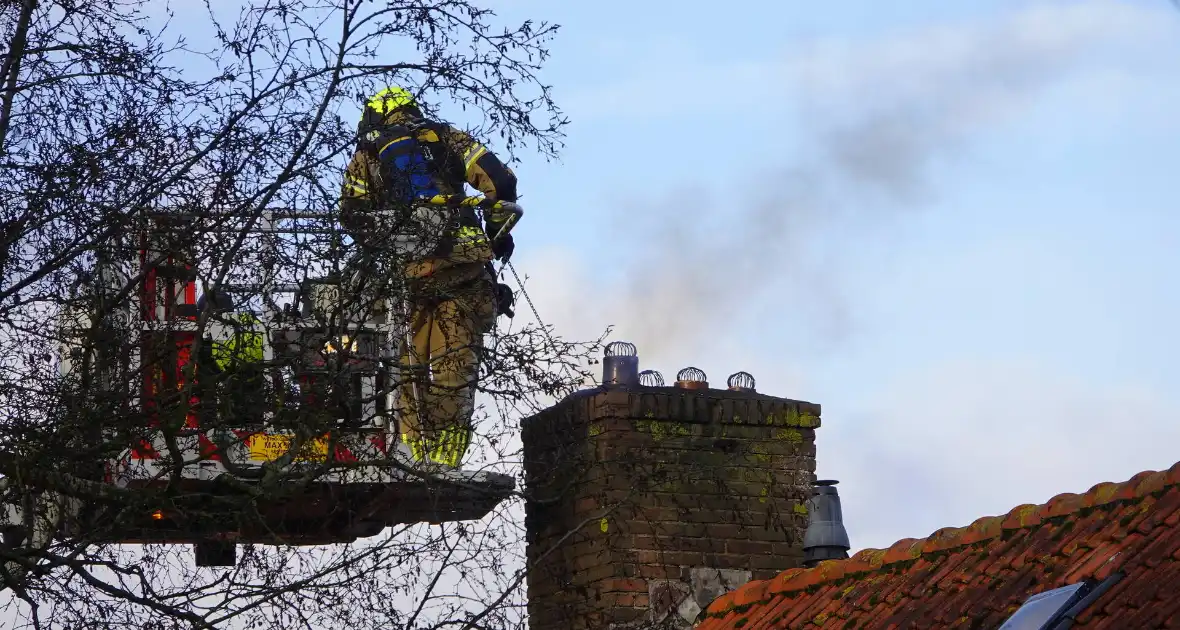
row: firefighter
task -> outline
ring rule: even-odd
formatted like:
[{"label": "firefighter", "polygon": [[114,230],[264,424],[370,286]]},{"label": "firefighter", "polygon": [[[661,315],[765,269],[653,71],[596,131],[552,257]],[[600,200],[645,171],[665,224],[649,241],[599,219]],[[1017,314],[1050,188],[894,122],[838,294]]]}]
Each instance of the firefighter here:
[{"label": "firefighter", "polygon": [[218,291],[209,296],[202,295],[197,304],[198,313],[211,306],[211,318],[225,327],[209,336],[203,345],[207,350],[201,363],[216,370],[205,370],[206,377],[220,384],[219,415],[222,419],[231,419],[235,426],[251,423],[260,423],[266,407],[263,346],[265,333],[261,331],[259,319],[248,311],[233,313],[234,305],[228,294]]},{"label": "firefighter", "polygon": [[[408,332],[402,355],[397,401],[403,445],[415,463],[457,469],[471,439],[474,399],[483,335],[493,328],[497,315],[511,313],[511,289],[495,281],[492,260],[507,261],[515,249],[511,234],[492,240],[487,236],[499,234],[504,220],[489,209],[497,201],[515,202],[517,181],[513,171],[470,135],[447,124],[427,119],[408,90],[394,86],[383,89],[366,102],[358,130],[357,148],[347,168],[342,187],[341,222],[359,246],[364,260],[384,262],[381,273],[398,275],[400,295],[407,301]],[[441,195],[462,198],[467,183],[483,193],[487,205],[482,226],[473,207],[428,205],[424,200]]]}]

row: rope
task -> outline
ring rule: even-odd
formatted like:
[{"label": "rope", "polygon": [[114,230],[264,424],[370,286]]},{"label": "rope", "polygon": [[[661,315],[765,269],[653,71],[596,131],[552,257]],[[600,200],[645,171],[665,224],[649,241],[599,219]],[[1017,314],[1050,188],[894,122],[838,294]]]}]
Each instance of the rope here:
[{"label": "rope", "polygon": [[[496,396],[492,396],[495,406],[500,418],[506,422],[509,417],[509,411],[507,407],[507,402]],[[497,323],[493,327],[491,333],[493,340],[492,342],[494,347],[498,346],[500,342],[500,327],[498,323],[499,317],[497,316]],[[498,283],[503,273],[504,264],[495,272],[495,281]],[[505,333],[510,336],[514,321],[513,319],[509,319]]]},{"label": "rope", "polygon": [[[510,270],[525,300],[542,331],[552,350],[556,353],[557,349],[556,343],[540,316],[538,311],[525,288],[523,282],[514,267],[510,261],[506,261],[501,267],[501,273],[505,266]],[[562,371],[566,377],[575,380],[570,371],[568,364],[562,362]]]}]

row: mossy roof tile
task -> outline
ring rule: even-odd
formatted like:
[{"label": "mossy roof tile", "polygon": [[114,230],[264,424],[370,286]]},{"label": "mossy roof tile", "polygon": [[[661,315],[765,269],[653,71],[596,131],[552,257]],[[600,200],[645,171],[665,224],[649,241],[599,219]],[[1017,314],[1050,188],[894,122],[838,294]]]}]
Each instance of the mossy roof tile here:
[{"label": "mossy roof tile", "polygon": [[1004,515],[981,518],[966,527],[940,529],[923,539],[902,539],[886,549],[863,549],[847,560],[822,562],[814,568],[789,570],[768,581],[753,582],[712,602],[697,630],[842,629],[997,627],[1032,594],[1090,578],[1100,579],[1119,569],[1127,576],[1080,615],[1074,626],[1077,630],[1156,627],[1180,621],[1180,542],[1180,462],[1165,471],[1145,471],[1122,483],[1099,483],[1083,494],[1062,493],[1042,505],[1019,505]]}]

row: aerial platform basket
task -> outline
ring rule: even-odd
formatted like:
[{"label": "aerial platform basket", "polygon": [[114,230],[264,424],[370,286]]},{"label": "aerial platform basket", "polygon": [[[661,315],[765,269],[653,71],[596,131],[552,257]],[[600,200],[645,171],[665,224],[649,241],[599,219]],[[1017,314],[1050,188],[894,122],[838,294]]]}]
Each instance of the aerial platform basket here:
[{"label": "aerial platform basket", "polygon": [[[397,305],[356,317],[326,317],[315,309],[347,290],[335,277],[315,278],[285,287],[268,278],[260,286],[265,307],[252,315],[265,332],[262,345],[266,391],[292,395],[283,409],[318,414],[310,427],[284,420],[283,413],[266,412],[240,420],[209,413],[218,394],[202,384],[199,348],[208,335],[224,335],[229,325],[202,318],[197,308],[195,257],[178,236],[203,219],[172,213],[147,214],[136,243],[116,242],[99,259],[95,292],[105,296],[126,295],[125,287],[133,283],[139,289],[95,320],[83,309],[66,317],[63,327],[79,338],[133,339],[134,343],[67,344],[62,353],[62,376],[84,374],[90,388],[123,387],[133,408],[129,417],[145,418],[117,458],[94,464],[92,478],[123,494],[134,489],[135,503],[43,492],[38,505],[0,505],[2,545],[41,547],[62,536],[96,542],[194,544],[198,565],[234,565],[237,544],[306,545],[345,543],[376,535],[389,526],[481,519],[516,490],[512,476],[487,471],[415,470],[399,442],[391,389],[397,378],[396,361],[404,335]],[[251,232],[296,233],[305,228],[277,228],[281,216],[267,211]],[[297,306],[277,307],[271,293],[294,292]],[[127,426],[116,432],[101,430],[108,443],[116,433],[127,438]],[[336,394],[331,400],[321,395],[328,381]],[[316,215],[295,213],[286,218],[315,219]],[[53,516],[41,519],[34,509]]]}]

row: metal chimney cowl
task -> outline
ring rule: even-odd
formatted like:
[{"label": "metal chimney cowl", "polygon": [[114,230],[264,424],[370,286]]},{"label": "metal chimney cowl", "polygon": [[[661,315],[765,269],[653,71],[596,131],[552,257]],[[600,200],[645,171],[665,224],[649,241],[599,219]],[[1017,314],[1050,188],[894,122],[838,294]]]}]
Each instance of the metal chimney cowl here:
[{"label": "metal chimney cowl", "polygon": [[635,386],[640,384],[637,350],[634,344],[621,341],[615,341],[607,345],[604,351],[602,385],[607,386]]},{"label": "metal chimney cowl", "polygon": [[803,541],[804,558],[803,565],[811,568],[823,560],[845,559],[849,557],[850,541],[843,523],[841,503],[835,486],[838,482],[834,480],[821,480],[815,482],[811,498],[807,502],[809,522]]},{"label": "metal chimney cowl", "polygon": [[732,391],[749,392],[756,392],[756,382],[754,378],[750,373],[743,371],[739,371],[729,376],[727,380],[727,388]]},{"label": "metal chimney cowl", "polygon": [[663,387],[665,383],[663,375],[659,372],[655,370],[646,370],[639,372],[638,377],[640,385],[647,387]]},{"label": "metal chimney cowl", "polygon": [[707,376],[704,371],[694,367],[686,367],[677,373],[676,380],[674,387],[682,389],[707,389],[708,385]]}]

